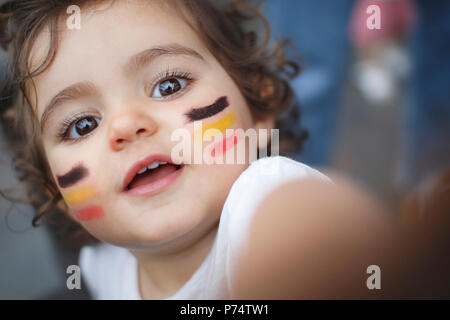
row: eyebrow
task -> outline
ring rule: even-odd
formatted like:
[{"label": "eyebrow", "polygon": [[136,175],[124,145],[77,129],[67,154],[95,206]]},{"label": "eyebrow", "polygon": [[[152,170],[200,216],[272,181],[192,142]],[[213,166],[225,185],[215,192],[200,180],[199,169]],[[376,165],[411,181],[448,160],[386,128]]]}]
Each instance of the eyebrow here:
[{"label": "eyebrow", "polygon": [[60,105],[69,101],[80,99],[80,98],[95,95],[97,92],[95,85],[90,82],[86,81],[84,82],[80,82],[69,86],[62,90],[56,95],[52,99],[48,104],[45,109],[41,117],[40,125],[41,127],[41,133],[44,129],[47,121],[53,111]]},{"label": "eyebrow", "polygon": [[205,61],[205,59],[199,53],[192,49],[187,47],[176,44],[171,44],[166,46],[157,47],[145,50],[131,57],[129,61],[124,67],[126,74],[131,74],[136,72],[140,69],[148,64],[156,58],[165,55],[185,55],[189,56]]},{"label": "eyebrow", "polygon": [[[203,61],[207,61],[200,54],[193,49],[176,44],[169,44],[169,45],[157,47],[145,50],[136,54],[130,58],[123,68],[125,74],[130,75],[134,74],[142,68],[147,65],[160,56],[169,55],[187,55]],[[86,81],[82,82],[79,82],[69,86],[57,93],[50,101],[45,108],[40,121],[41,132],[44,130],[47,120],[57,107],[64,103],[82,98],[84,97],[91,96],[98,94],[98,88],[91,82]]]}]

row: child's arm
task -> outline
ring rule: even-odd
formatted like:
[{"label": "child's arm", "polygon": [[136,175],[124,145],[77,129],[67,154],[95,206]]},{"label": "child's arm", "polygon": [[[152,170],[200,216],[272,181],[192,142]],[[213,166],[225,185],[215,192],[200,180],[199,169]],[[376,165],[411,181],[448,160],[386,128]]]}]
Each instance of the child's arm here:
[{"label": "child's arm", "polygon": [[365,284],[369,275],[366,268],[371,265],[379,265],[382,272],[390,273],[383,269],[390,256],[387,249],[392,243],[392,224],[385,212],[367,195],[358,188],[343,179],[332,177],[336,185],[316,180],[301,180],[285,185],[269,195],[260,206],[251,227],[251,234],[249,243],[239,262],[232,280],[235,287],[233,299],[262,299],[359,298],[380,298],[384,290],[369,290]]}]

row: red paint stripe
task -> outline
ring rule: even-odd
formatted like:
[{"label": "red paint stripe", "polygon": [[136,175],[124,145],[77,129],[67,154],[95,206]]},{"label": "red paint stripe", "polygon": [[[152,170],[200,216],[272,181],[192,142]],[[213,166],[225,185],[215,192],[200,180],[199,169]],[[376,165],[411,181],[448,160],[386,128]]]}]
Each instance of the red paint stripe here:
[{"label": "red paint stripe", "polygon": [[223,139],[224,140],[220,142],[215,145],[211,152],[211,156],[214,158],[216,156],[222,155],[224,153],[228,150],[234,147],[237,143],[238,138],[236,134],[233,135]]},{"label": "red paint stripe", "polygon": [[85,209],[81,210],[75,212],[75,215],[78,220],[89,220],[103,217],[104,216],[104,212],[101,206],[93,206]]}]

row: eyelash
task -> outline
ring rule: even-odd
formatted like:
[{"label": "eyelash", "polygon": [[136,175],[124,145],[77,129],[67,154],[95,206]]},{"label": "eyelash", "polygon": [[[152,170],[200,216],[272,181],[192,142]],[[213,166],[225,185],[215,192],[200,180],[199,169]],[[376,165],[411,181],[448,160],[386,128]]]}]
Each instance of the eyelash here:
[{"label": "eyelash", "polygon": [[[179,78],[187,81],[186,87],[181,89],[177,92],[167,97],[155,98],[160,100],[165,99],[171,99],[183,93],[195,80],[190,72],[183,72],[175,70],[171,71],[169,69],[165,71],[160,73],[156,76],[156,80],[153,81],[150,87],[150,98],[157,85],[158,85],[162,82],[172,78]],[[63,121],[62,125],[58,131],[57,136],[60,141],[67,143],[74,143],[84,139],[90,136],[95,130],[85,135],[78,138],[72,138],[66,137],[69,131],[76,122],[84,118],[89,117],[96,117],[96,115],[89,113],[83,113],[71,117]]]}]

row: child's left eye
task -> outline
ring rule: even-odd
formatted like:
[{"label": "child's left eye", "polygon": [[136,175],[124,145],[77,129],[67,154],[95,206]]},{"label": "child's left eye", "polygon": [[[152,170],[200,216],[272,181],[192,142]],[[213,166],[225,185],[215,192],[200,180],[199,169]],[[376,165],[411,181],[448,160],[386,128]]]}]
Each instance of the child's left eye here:
[{"label": "child's left eye", "polygon": [[153,90],[152,94],[151,95],[152,98],[161,98],[169,96],[178,92],[183,89],[187,86],[188,79],[174,78],[170,78],[162,81],[157,84]]},{"label": "child's left eye", "polygon": [[159,74],[156,79],[152,84],[151,88],[148,92],[149,96],[153,98],[162,99],[177,95],[184,91],[191,83],[195,81],[190,73],[176,70],[167,70]]}]

